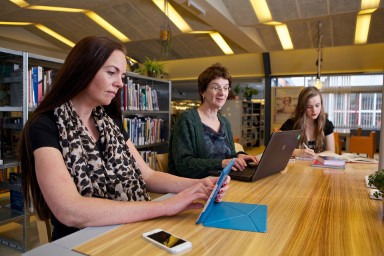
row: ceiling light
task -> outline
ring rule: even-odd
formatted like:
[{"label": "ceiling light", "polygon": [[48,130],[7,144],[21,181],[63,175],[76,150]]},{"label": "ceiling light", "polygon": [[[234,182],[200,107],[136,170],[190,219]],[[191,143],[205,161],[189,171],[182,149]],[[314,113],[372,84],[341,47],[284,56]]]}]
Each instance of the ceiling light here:
[{"label": "ceiling light", "polygon": [[65,12],[74,12],[76,13],[80,12],[84,12],[88,11],[84,9],[71,8],[61,7],[47,6],[31,5],[25,8],[29,9],[40,10],[44,11],[48,11]]},{"label": "ceiling light", "polygon": [[127,37],[122,33],[101,17],[95,13],[91,11],[88,11],[84,13],[91,19],[102,27],[117,38],[122,42],[128,42],[131,40]]},{"label": "ceiling light", "polygon": [[370,23],[371,18],[371,14],[367,14],[363,15],[358,15],[357,18],[355,36],[355,44],[365,44],[367,41]]},{"label": "ceiling light", "polygon": [[209,34],[214,32],[212,31],[193,31],[189,32],[189,34]]},{"label": "ceiling light", "polygon": [[17,5],[22,8],[30,5],[25,1],[21,0],[11,0],[9,1]]},{"label": "ceiling light", "polygon": [[212,38],[225,54],[229,55],[234,53],[227,43],[225,41],[221,35],[217,32],[212,32],[214,33],[210,33],[210,35]]},{"label": "ceiling light", "polygon": [[275,28],[282,46],[284,50],[294,49],[293,48],[293,46],[288,29],[286,25],[284,24],[280,25],[275,26]]},{"label": "ceiling light", "polygon": [[27,25],[31,25],[34,23],[28,22],[8,22],[0,21],[0,25],[11,25],[20,26]]},{"label": "ceiling light", "polygon": [[381,0],[362,0],[361,3],[361,10],[370,9],[375,8],[375,9],[379,7],[380,1]]},{"label": "ceiling light", "polygon": [[34,25],[39,29],[53,37],[62,42],[66,44],[71,47],[74,47],[75,43],[67,39],[59,34],[48,28],[43,25],[39,24]]},{"label": "ceiling light", "polygon": [[377,10],[377,8],[371,8],[369,9],[365,9],[358,12],[358,15],[370,14]]},{"label": "ceiling light", "polygon": [[268,25],[274,26],[278,25],[282,25],[283,23],[276,21],[269,21],[271,22],[266,22],[263,24]]},{"label": "ceiling light", "polygon": [[127,61],[129,61],[133,63],[138,63],[138,61],[128,56],[125,57],[129,60]]},{"label": "ceiling light", "polygon": [[[191,31],[192,31],[192,29],[185,21],[176,11],[169,3],[167,4],[168,10],[168,15],[170,19],[183,33],[187,33]],[[161,11],[165,14],[164,5],[164,0],[153,0],[153,1]]]},{"label": "ceiling light", "polygon": [[272,21],[272,16],[270,12],[269,8],[265,0],[251,0],[251,3],[255,13],[260,23],[262,23]]}]

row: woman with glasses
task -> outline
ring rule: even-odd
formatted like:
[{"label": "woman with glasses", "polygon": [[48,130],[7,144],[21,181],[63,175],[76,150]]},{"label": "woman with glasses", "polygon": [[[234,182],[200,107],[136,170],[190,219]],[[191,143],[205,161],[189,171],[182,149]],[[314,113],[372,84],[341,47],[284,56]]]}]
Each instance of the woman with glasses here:
[{"label": "woman with glasses", "polygon": [[230,124],[228,120],[219,113],[219,111],[225,103],[230,93],[232,80],[227,68],[219,64],[214,64],[202,72],[198,78],[198,90],[201,100],[201,105],[197,108],[187,110],[181,113],[173,129],[170,142],[169,155],[169,171],[175,175],[192,178],[201,178],[209,176],[208,171],[212,169],[221,169],[228,165],[232,158],[236,156],[236,161],[232,168],[235,171],[243,171],[249,161],[257,163],[256,157],[248,155],[243,152],[236,153]]}]

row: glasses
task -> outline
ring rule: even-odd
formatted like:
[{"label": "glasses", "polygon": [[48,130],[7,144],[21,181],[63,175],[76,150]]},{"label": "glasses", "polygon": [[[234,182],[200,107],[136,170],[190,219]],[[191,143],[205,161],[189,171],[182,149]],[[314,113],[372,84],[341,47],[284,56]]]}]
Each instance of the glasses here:
[{"label": "glasses", "polygon": [[223,86],[221,86],[218,84],[211,84],[211,90],[212,90],[216,92],[218,92],[220,90],[224,92],[228,92],[232,89],[227,85]]}]

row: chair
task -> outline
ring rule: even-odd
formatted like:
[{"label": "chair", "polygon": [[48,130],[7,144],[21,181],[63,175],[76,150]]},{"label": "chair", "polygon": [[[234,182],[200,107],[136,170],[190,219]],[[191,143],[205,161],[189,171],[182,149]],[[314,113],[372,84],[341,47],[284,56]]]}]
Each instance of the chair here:
[{"label": "chair", "polygon": [[335,147],[335,153],[340,155],[342,152],[342,145],[339,135],[340,134],[336,131],[334,131],[334,135]]},{"label": "chair", "polygon": [[369,136],[351,136],[350,138],[349,151],[351,153],[356,153],[360,154],[361,153],[366,154],[370,158],[374,158],[374,156],[376,149],[376,138],[375,140],[376,135],[375,131],[371,131]]},{"label": "chair", "polygon": [[51,242],[52,240],[51,233],[51,229],[50,220],[46,220],[44,221],[39,219],[36,214],[36,221],[39,237],[39,239],[40,245]]},{"label": "chair", "polygon": [[160,154],[157,154],[155,155],[157,163],[157,170],[163,172],[168,172],[168,153],[164,153]]},{"label": "chair", "polygon": [[237,152],[241,152],[239,151],[245,152],[243,147],[240,143],[236,143],[235,141],[234,146],[235,144],[235,151]]}]

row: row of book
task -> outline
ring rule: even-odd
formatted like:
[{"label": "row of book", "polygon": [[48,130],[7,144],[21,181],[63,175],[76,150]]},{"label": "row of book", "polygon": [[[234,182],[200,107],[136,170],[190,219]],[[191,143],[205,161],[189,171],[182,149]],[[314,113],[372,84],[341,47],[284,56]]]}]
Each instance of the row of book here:
[{"label": "row of book", "polygon": [[128,132],[130,138],[134,145],[139,146],[144,145],[148,145],[156,143],[164,142],[164,120],[162,119],[147,117],[140,117],[134,116],[136,117],[127,117],[123,118],[123,125],[124,129]]},{"label": "row of book", "polygon": [[31,68],[28,72],[28,107],[35,107],[39,104],[50,87],[52,83],[54,72],[53,70],[45,70],[40,66],[36,66]]},{"label": "row of book", "polygon": [[141,85],[138,83],[134,83],[133,80],[128,77],[127,79],[127,83],[124,84],[121,95],[122,110],[132,110],[155,111],[159,110],[158,98],[157,91],[148,85]]},{"label": "row of book", "polygon": [[156,156],[157,152],[156,151],[152,151],[146,150],[144,151],[139,151],[140,154],[144,160],[153,170],[157,170],[157,163]]},{"label": "row of book", "polygon": [[[138,83],[134,83],[132,79],[127,78],[127,82],[123,86],[121,96],[122,110],[131,110],[154,111],[159,111],[158,96],[157,91],[148,85],[141,85]],[[29,76],[28,81],[28,107],[35,107],[39,104],[49,88],[52,83],[54,73],[53,70],[45,70],[40,66],[36,66],[31,68],[28,72]]]}]

